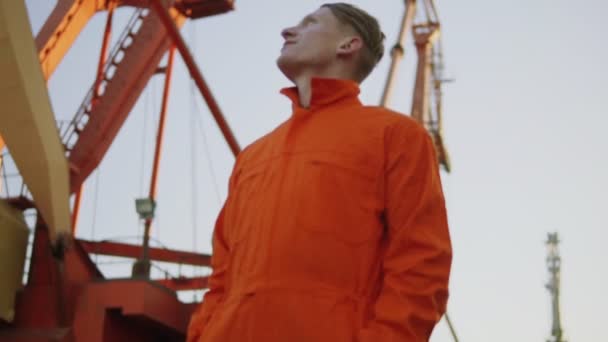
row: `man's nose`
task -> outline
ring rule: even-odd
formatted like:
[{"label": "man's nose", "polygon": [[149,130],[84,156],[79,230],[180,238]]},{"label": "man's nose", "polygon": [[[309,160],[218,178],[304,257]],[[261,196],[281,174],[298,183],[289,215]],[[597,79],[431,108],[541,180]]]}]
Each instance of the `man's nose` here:
[{"label": "man's nose", "polygon": [[286,40],[295,36],[295,28],[293,27],[288,27],[290,28],[286,28],[281,31],[281,36]]}]

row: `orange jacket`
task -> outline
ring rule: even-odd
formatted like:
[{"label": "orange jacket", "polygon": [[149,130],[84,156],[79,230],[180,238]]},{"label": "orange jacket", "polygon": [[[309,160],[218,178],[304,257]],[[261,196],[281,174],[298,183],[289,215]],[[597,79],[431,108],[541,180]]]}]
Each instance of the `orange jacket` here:
[{"label": "orange jacket", "polygon": [[312,80],[311,106],[307,109],[299,106],[297,89],[289,88],[281,91],[293,101],[293,116],[273,131],[248,147],[238,156],[229,184],[229,195],[216,223],[213,240],[212,273],[204,300],[191,319],[188,334],[188,342],[347,342],[427,341],[434,326],[444,312],[448,295],[447,287],[451,262],[451,250],[444,201],[433,144],[427,132],[410,118],[382,108],[362,106],[357,97],[359,90],[356,82],[317,78]]}]

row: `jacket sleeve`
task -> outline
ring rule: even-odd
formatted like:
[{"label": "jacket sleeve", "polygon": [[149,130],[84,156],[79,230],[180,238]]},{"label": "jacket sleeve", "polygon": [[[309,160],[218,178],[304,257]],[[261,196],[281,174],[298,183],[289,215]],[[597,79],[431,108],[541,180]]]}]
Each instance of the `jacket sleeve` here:
[{"label": "jacket sleeve", "polygon": [[193,313],[188,327],[187,338],[186,342],[197,342],[212,316],[218,304],[222,300],[225,290],[227,280],[229,257],[229,248],[225,236],[225,232],[224,217],[227,205],[230,200],[234,185],[235,172],[233,170],[229,183],[228,196],[226,202],[220,212],[216,221],[213,234],[212,243],[213,253],[211,259],[211,263],[212,273],[208,280],[208,286],[209,290],[206,292],[202,302]]},{"label": "jacket sleeve", "polygon": [[423,128],[408,121],[403,121],[389,128],[385,137],[385,214],[387,234],[387,242],[382,261],[381,284],[379,294],[373,306],[371,319],[367,322],[359,333],[359,342],[395,342],[400,341],[415,342],[428,341],[434,327],[445,311],[448,294],[448,284],[452,254],[444,199],[433,142],[427,132]]}]

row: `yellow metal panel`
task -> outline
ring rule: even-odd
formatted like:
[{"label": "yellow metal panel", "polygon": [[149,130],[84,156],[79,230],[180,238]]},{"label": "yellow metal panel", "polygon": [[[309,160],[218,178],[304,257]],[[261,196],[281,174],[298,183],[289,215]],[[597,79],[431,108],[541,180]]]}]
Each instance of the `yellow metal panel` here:
[{"label": "yellow metal panel", "polygon": [[0,297],[0,319],[10,322],[14,319],[14,312],[15,296],[17,292],[21,287],[25,260],[28,236],[29,232],[25,223],[22,213],[12,208],[3,201],[0,201]]},{"label": "yellow metal panel", "polygon": [[67,162],[55,123],[44,79],[41,70],[24,2],[20,1],[2,1],[0,3],[0,76],[0,102],[3,108],[0,112],[0,132],[24,180],[32,194],[37,207],[48,226],[53,239],[60,233],[70,234],[70,226],[68,170]]}]

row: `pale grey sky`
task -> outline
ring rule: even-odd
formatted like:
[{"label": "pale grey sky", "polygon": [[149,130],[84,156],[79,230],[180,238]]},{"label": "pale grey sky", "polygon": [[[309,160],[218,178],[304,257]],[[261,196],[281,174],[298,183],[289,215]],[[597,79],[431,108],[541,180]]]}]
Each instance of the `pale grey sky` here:
[{"label": "pale grey sky", "polygon": [[[608,189],[608,142],[604,132],[608,122],[608,104],[604,95],[608,76],[606,39],[608,3],[599,0],[455,1],[436,1],[443,25],[443,38],[447,76],[457,81],[445,86],[445,139],[453,164],[453,173],[443,176],[455,253],[449,309],[461,341],[489,342],[544,341],[550,330],[550,312],[544,242],[548,231],[558,231],[563,241],[562,312],[564,327],[569,341],[607,341],[608,269],[603,263],[608,260],[608,214],[606,196]],[[235,12],[186,24],[182,31],[242,146],[247,145],[289,116],[290,103],[277,92],[288,83],[273,65],[281,46],[280,29],[296,22],[325,1],[237,1]],[[153,234],[169,247],[209,252],[213,221],[226,194],[226,183],[233,161],[197,92],[192,93],[186,70],[178,57],[170,104],[166,143],[161,167],[157,221]],[[147,193],[155,127],[163,80],[158,75],[143,94],[102,164],[97,184],[96,173],[88,180],[78,236],[89,240],[140,234],[133,201]],[[57,119],[71,119],[93,80],[106,14],[98,14],[87,26],[48,84]],[[389,48],[395,41],[404,1],[392,0],[351,0],[380,18]],[[407,113],[410,101],[415,59],[413,47],[409,44],[392,107]],[[378,104],[390,58],[386,58],[362,88],[362,100],[369,104]],[[55,1],[26,0],[34,32],[39,30]],[[118,9],[113,33],[116,39],[133,9]],[[197,233],[193,235],[192,169],[196,175]],[[451,341],[445,322],[440,323],[431,341]]]}]

